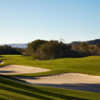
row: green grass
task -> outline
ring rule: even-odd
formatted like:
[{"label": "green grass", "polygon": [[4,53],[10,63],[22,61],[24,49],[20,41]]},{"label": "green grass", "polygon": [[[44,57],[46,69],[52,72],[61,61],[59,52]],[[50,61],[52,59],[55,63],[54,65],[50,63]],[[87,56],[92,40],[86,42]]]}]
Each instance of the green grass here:
[{"label": "green grass", "polygon": [[100,56],[93,56],[81,58],[66,58],[62,59],[50,60],[45,60],[41,61],[39,60],[35,60],[31,57],[27,57],[19,55],[5,55],[1,58],[4,59],[5,63],[8,64],[24,65],[32,66],[36,67],[47,68],[52,70],[50,72],[46,72],[35,74],[26,74],[27,77],[28,75],[31,76],[31,75],[35,76],[39,75],[37,76],[42,75],[48,75],[61,73],[70,72],[74,72],[83,73],[95,75],[100,75]]},{"label": "green grass", "polygon": [[26,84],[15,80],[9,79],[8,77],[0,76],[0,100],[100,100],[100,94],[88,92],[77,91],[71,90],[67,90],[55,88],[42,87],[29,85]]},{"label": "green grass", "polygon": [[[10,79],[12,77],[8,76],[4,77],[5,76],[0,76],[0,100],[100,100],[100,94],[98,93],[87,92],[72,90],[68,90],[56,88],[42,87],[38,86],[34,86],[26,84],[25,83]],[[19,55],[3,55],[0,59],[2,59],[4,62],[4,64],[0,65],[1,67],[5,65],[11,64],[22,65],[26,65],[36,67],[47,68],[52,70],[50,72],[46,72],[35,74],[27,74],[24,76],[31,76],[48,75],[61,73],[70,72],[76,72],[90,74],[96,75],[100,75],[100,57],[98,56],[94,56],[82,58],[68,58],[52,60],[47,60],[43,61],[35,60],[31,57],[27,57]]]}]

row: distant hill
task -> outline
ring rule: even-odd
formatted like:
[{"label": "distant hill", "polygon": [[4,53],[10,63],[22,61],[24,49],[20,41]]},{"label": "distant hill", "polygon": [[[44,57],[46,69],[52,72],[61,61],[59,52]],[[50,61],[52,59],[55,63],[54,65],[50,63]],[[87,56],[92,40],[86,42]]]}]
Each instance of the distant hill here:
[{"label": "distant hill", "polygon": [[[100,44],[100,39],[94,39],[96,40],[83,41],[75,41],[69,44],[72,44],[70,45],[79,44],[83,42],[93,45],[98,44]],[[14,44],[6,44],[12,47],[21,48],[27,48],[27,42],[26,44],[18,43],[19,44],[16,43]]]},{"label": "distant hill", "polygon": [[100,44],[100,39],[96,39],[96,40],[87,41],[88,44]]},{"label": "distant hill", "polygon": [[95,40],[83,41],[75,41],[70,44],[74,45],[75,44],[79,44],[83,42],[93,45],[100,44],[100,39],[95,39]]},{"label": "distant hill", "polygon": [[19,48],[27,48],[27,44],[22,44],[18,43],[20,44],[8,44],[9,46]]}]

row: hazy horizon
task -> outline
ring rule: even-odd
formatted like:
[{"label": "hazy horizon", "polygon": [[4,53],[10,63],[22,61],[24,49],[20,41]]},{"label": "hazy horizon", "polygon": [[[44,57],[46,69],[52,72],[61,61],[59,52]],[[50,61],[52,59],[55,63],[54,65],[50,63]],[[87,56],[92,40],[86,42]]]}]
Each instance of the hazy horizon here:
[{"label": "hazy horizon", "polygon": [[0,2],[0,44],[25,43],[27,43],[37,39],[52,40],[63,40],[67,43],[74,41],[85,41],[89,40],[98,39],[100,38],[100,27],[99,29],[100,21],[99,19],[100,15],[100,1],[98,0],[4,0]]},{"label": "hazy horizon", "polygon": [[[66,42],[65,40],[57,40],[57,41],[61,41],[65,43],[67,43],[69,44],[74,42],[88,42],[89,41],[97,40],[100,39],[100,38],[90,39],[90,40],[75,40],[75,41]],[[0,43],[0,45],[16,45],[16,44],[19,45],[22,44],[22,45],[25,45],[31,42],[34,41],[34,40],[28,42],[16,42],[16,43],[14,43],[12,42],[12,43],[4,43],[4,44],[2,44]],[[35,39],[35,40],[41,40],[41,39]],[[46,39],[44,39],[45,41]],[[49,40],[46,40],[49,41]],[[55,39],[56,40],[56,39]]]}]

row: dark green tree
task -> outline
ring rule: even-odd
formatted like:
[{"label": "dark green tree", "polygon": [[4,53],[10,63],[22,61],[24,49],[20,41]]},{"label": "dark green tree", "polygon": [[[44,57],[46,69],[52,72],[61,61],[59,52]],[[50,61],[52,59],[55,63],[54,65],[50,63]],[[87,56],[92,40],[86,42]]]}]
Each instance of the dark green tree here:
[{"label": "dark green tree", "polygon": [[25,54],[27,55],[34,56],[37,51],[38,48],[43,44],[47,42],[48,41],[42,40],[34,40],[36,41],[31,41],[33,42],[29,43],[27,48],[26,49]]}]

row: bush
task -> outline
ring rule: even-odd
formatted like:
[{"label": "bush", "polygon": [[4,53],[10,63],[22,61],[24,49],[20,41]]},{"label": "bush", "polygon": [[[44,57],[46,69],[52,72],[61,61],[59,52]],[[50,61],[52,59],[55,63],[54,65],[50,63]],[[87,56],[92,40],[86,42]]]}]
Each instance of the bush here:
[{"label": "bush", "polygon": [[22,49],[16,48],[10,47],[12,46],[5,45],[4,46],[0,46],[0,54],[21,54],[22,53]]},{"label": "bush", "polygon": [[35,58],[40,59],[50,59],[61,58],[69,56],[69,52],[71,51],[71,47],[61,42],[55,41],[50,41],[42,45],[38,48],[36,53],[35,54]]},{"label": "bush", "polygon": [[37,59],[53,59],[58,58],[73,57],[82,57],[94,55],[100,55],[100,47],[99,43],[98,45],[89,45],[89,44],[84,42],[79,44],[75,44],[71,45],[71,44],[69,45],[62,42],[56,41],[48,41],[40,40],[36,40],[28,44],[28,48],[25,50],[27,51],[26,54],[32,56],[33,56]]},{"label": "bush", "polygon": [[25,52],[25,55],[34,56],[37,51],[38,48],[43,44],[47,42],[48,41],[42,40],[36,40],[28,44],[28,46]]}]

